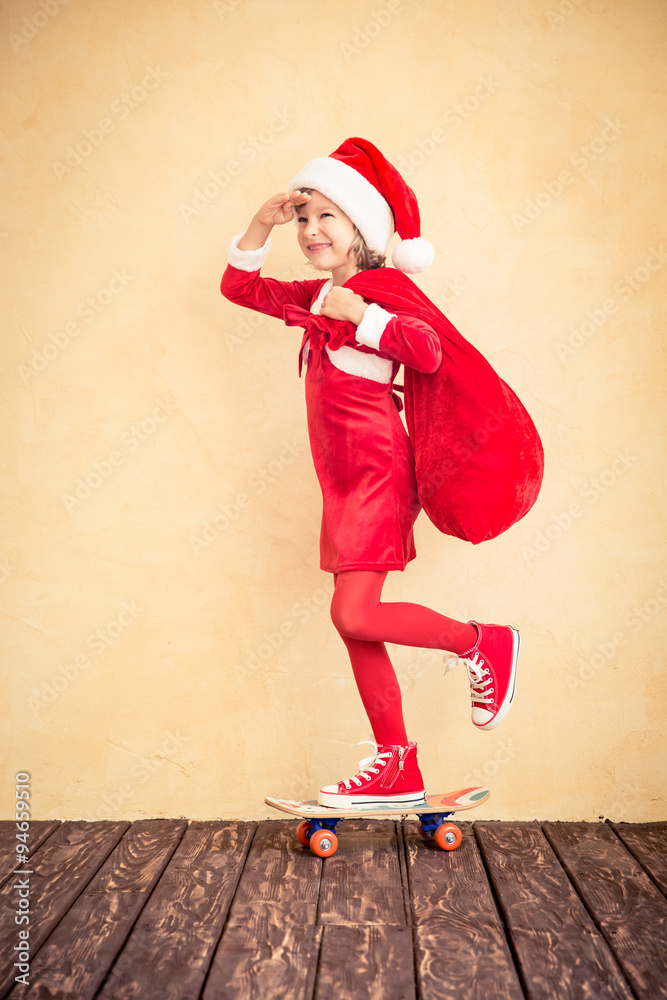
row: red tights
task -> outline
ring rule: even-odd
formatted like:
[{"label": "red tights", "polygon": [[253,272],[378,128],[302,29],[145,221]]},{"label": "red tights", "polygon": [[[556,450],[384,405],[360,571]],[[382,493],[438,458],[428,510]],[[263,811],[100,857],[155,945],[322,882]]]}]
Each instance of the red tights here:
[{"label": "red tights", "polygon": [[348,650],[356,683],[378,744],[395,744],[404,745],[408,742],[403,717],[400,687],[385,646],[385,642],[417,647],[441,649],[460,654],[469,650],[477,640],[476,626],[456,621],[420,605],[400,602],[380,603],[382,589],[387,573],[375,571],[346,571],[334,576],[335,588],[331,606],[332,620]]}]

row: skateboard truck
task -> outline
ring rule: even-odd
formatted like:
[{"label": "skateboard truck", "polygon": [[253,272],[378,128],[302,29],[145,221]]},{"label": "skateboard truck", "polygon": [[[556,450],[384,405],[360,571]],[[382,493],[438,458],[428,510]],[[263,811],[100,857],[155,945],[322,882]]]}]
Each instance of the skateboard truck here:
[{"label": "skateboard truck", "polygon": [[[336,828],[342,817],[313,818],[301,821],[297,829],[297,837],[302,846],[309,847],[314,854],[323,858],[330,857],[337,851],[338,839],[336,835]],[[462,838],[461,830],[452,823],[446,822],[452,813],[430,813],[420,815],[419,833],[426,840],[434,840],[442,850],[452,851],[460,845]]]}]

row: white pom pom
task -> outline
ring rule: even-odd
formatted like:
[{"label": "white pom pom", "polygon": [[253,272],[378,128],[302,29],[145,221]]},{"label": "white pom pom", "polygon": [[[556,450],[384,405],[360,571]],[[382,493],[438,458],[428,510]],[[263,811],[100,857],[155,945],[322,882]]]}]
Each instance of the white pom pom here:
[{"label": "white pom pom", "polygon": [[425,238],[419,237],[400,241],[395,247],[392,253],[392,262],[397,269],[407,273],[419,273],[428,269],[434,261],[435,253],[433,245]]}]

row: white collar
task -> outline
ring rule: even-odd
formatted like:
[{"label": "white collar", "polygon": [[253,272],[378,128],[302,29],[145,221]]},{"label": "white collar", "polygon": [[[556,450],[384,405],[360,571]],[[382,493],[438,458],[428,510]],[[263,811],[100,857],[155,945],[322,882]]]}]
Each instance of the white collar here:
[{"label": "white collar", "polygon": [[329,278],[322,287],[317,297],[312,304],[310,310],[313,314],[318,315],[320,314],[320,309],[323,299],[333,286],[333,278]]}]

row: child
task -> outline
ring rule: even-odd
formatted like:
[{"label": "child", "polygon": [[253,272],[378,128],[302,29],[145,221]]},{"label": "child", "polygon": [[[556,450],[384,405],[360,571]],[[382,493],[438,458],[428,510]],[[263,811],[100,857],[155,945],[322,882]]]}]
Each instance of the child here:
[{"label": "child", "polygon": [[[310,160],[288,184],[288,192],[272,196],[256,213],[246,231],[232,239],[220,291],[232,302],[304,327],[299,370],[306,366],[305,388],[310,446],[323,497],[320,549],[320,568],[335,575],[330,616],[348,651],[354,676],[377,743],[376,755],[360,763],[359,774],[319,790],[319,803],[338,808],[371,803],[419,803],[426,794],[417,759],[417,745],[408,740],[403,719],[400,689],[384,643],[442,649],[464,660],[471,681],[472,723],[481,730],[492,730],[507,714],[514,700],[520,636],[514,627],[456,621],[418,604],[381,602],[382,589],[388,570],[402,570],[415,555],[413,524],[420,509],[412,447],[400,417],[392,386],[401,364],[422,373],[434,373],[442,363],[441,341],[433,328],[407,311],[392,313],[345,286],[356,273],[385,266],[385,250],[395,228],[402,238],[391,258],[398,269],[412,273],[426,269],[434,258],[433,247],[419,236],[419,214],[415,195],[372,143],[356,138],[347,140],[331,155]],[[309,262],[331,278],[289,282],[260,277],[260,269],[270,248],[270,230],[295,218],[298,243]]]}]

